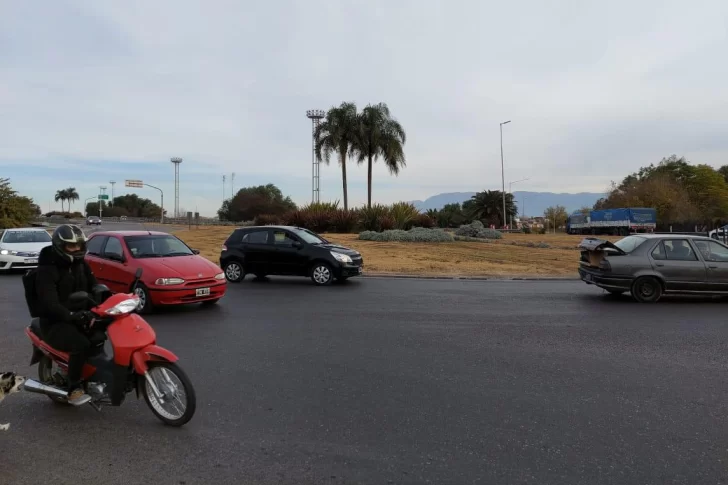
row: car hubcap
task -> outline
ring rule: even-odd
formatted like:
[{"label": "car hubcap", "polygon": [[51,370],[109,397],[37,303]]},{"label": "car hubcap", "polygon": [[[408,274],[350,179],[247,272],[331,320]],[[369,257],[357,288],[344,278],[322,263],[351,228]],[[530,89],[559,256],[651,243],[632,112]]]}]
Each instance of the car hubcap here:
[{"label": "car hubcap", "polygon": [[641,285],[640,292],[641,296],[648,298],[654,295],[654,289],[652,285],[648,283],[644,283]]},{"label": "car hubcap", "polygon": [[234,263],[227,265],[226,269],[225,274],[226,272],[226,277],[230,280],[238,280],[241,274],[241,269],[239,265]]},{"label": "car hubcap", "polygon": [[139,305],[139,309],[141,309],[145,307],[146,303],[146,295],[143,289],[139,288],[136,288],[134,292],[137,297],[138,297],[140,301]]},{"label": "car hubcap", "polygon": [[324,266],[320,266],[315,268],[313,272],[313,276],[314,280],[318,283],[327,283],[330,278],[330,272],[328,268]]}]

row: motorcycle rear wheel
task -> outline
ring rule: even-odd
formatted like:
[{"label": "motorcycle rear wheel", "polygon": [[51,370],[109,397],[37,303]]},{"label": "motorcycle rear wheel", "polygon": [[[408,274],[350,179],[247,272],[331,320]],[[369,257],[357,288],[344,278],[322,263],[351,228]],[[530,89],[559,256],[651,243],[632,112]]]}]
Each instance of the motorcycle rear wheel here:
[{"label": "motorcycle rear wheel", "polygon": [[[196,396],[192,383],[181,367],[174,363],[168,362],[149,362],[149,373],[153,380],[157,388],[161,392],[168,392],[169,383],[165,382],[165,374],[169,375],[172,374],[180,382],[185,397],[184,408],[180,414],[175,415],[162,408],[162,404],[156,397],[149,383],[145,377],[141,376],[142,381],[141,386],[142,393],[147,404],[157,418],[168,425],[176,427],[182,426],[191,420],[196,410]],[[179,389],[175,389],[173,400],[177,398],[179,393]],[[176,387],[178,386],[173,381],[172,383]],[[175,404],[175,410],[179,409]]]}]

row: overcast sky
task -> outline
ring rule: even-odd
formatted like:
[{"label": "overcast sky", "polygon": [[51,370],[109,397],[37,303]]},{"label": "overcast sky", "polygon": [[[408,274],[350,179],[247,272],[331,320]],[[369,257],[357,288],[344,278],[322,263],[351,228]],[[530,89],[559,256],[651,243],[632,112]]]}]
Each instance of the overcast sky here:
[{"label": "overcast sky", "polygon": [[[0,174],[47,209],[55,189],[75,185],[83,198],[94,196],[100,185],[116,179],[116,194],[124,193],[123,180],[130,177],[162,187],[169,209],[173,198],[172,156],[182,157],[180,206],[212,215],[223,198],[222,176],[236,171],[235,187],[273,182],[300,204],[311,200],[311,125],[304,112],[352,101],[360,106],[385,101],[407,132],[407,166],[396,179],[379,165],[374,172],[374,200],[384,202],[425,198],[441,192],[498,189],[501,183],[499,121],[513,120],[504,127],[505,182],[531,177],[513,189],[558,192],[603,191],[610,181],[673,153],[716,166],[728,163],[728,34],[728,1],[597,1],[373,0],[278,0],[270,2],[158,0],[34,1],[0,0]],[[341,199],[341,171],[335,161],[322,168],[322,200]],[[366,169],[349,165],[350,203],[355,206],[366,201]],[[158,200],[156,191],[144,189],[137,193]]]}]

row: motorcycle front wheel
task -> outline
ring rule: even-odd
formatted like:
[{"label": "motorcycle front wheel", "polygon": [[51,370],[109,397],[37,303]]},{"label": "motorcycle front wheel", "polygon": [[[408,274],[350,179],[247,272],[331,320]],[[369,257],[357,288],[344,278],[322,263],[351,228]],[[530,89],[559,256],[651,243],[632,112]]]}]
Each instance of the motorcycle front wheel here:
[{"label": "motorcycle front wheel", "polygon": [[190,421],[196,411],[196,398],[194,389],[190,380],[183,370],[177,364],[169,362],[149,362],[148,372],[155,386],[162,396],[158,398],[149,381],[143,376],[142,392],[145,400],[155,416],[168,425],[178,427],[183,425]]}]

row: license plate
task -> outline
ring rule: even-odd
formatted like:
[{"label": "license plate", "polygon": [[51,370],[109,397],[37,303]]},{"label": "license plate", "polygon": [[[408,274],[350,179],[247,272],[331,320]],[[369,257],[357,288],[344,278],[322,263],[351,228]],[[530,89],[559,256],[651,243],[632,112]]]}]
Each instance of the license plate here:
[{"label": "license plate", "polygon": [[25,259],[24,262],[26,264],[36,264],[38,263],[38,259]]},{"label": "license plate", "polygon": [[196,296],[205,296],[210,295],[210,288],[198,288],[200,289],[196,289]]}]

